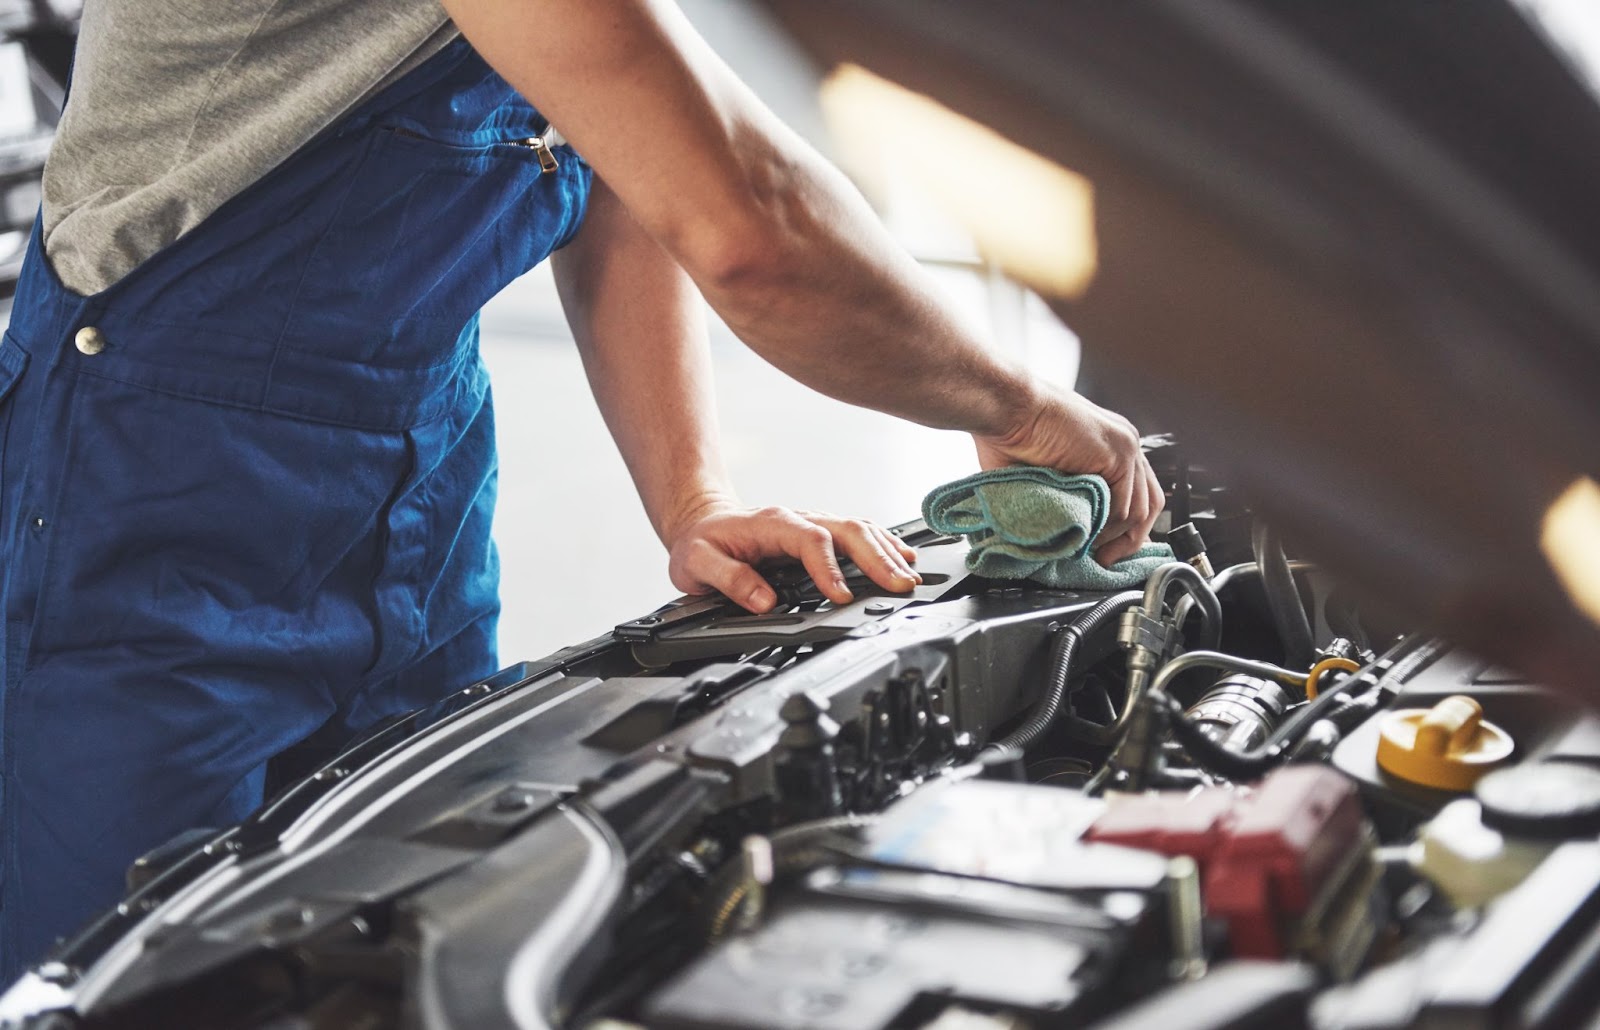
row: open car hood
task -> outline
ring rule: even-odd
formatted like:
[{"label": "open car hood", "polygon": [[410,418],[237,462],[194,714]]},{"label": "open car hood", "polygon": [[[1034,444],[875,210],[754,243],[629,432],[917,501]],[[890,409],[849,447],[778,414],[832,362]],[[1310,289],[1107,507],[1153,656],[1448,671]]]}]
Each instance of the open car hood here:
[{"label": "open car hood", "polygon": [[1083,297],[1051,304],[1083,337],[1087,360],[1133,412],[1155,411],[1228,467],[1301,546],[1378,600],[1551,683],[1599,697],[1600,630],[1581,602],[1600,544],[1600,522],[1577,488],[1552,526],[1551,503],[1596,471],[1600,407],[1600,104],[1507,0],[1463,0],[1448,8],[1367,0],[1336,4],[1287,4],[1254,0],[1091,2],[1084,0],[768,0],[775,13],[824,63],[854,62],[945,104],[1093,181],[1099,269]]},{"label": "open car hood", "polygon": [[[1146,443],[1176,510],[1205,523],[1209,561],[1162,565],[1139,592],[1085,593],[976,575],[965,542],[912,521],[893,530],[918,550],[923,583],[904,595],[862,587],[849,605],[825,604],[798,566],[771,571],[784,605],[758,617],[719,597],[684,597],[544,659],[520,663],[369,733],[239,825],[178,839],[135,863],[127,896],[0,995],[0,1030],[649,1027],[665,1029],[1095,1026],[1558,1027],[1596,1024],[1600,942],[1600,715],[1482,654],[1594,699],[1595,624],[1582,614],[1600,527],[1573,486],[1593,472],[1600,205],[1584,202],[1600,172],[1596,105],[1508,6],[1459,0],[1430,22],[1415,5],[1166,0],[772,0],[825,60],[854,60],[943,101],[1095,182],[1097,268],[1085,294],[1057,308],[1082,333],[1101,380],[1184,435]],[[1234,495],[1240,478],[1297,543],[1343,574],[1288,561]],[[1408,617],[1397,624],[1344,596],[1349,579]],[[1293,617],[1312,622],[1316,655],[1294,654]],[[961,161],[934,133],[927,159]],[[1424,616],[1454,639],[1415,631]]]}]

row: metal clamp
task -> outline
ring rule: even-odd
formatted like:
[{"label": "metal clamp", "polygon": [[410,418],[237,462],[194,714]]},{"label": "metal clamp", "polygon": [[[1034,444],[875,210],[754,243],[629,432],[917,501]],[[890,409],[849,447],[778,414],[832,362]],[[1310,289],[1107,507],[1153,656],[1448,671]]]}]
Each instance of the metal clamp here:
[{"label": "metal clamp", "polygon": [[1144,652],[1158,662],[1171,658],[1182,649],[1183,637],[1177,625],[1169,620],[1149,615],[1143,607],[1132,607],[1122,615],[1119,625],[1118,641],[1125,649],[1136,652]]}]

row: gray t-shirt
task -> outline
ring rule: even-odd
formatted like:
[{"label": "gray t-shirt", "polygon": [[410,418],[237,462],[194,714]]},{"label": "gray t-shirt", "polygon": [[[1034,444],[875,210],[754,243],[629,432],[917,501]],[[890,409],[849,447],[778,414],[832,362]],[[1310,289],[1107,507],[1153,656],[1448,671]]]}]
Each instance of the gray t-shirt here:
[{"label": "gray t-shirt", "polygon": [[83,14],[71,93],[42,179],[45,249],[63,283],[81,294],[99,293],[189,230],[368,97],[442,48],[457,34],[437,0],[87,0]]}]

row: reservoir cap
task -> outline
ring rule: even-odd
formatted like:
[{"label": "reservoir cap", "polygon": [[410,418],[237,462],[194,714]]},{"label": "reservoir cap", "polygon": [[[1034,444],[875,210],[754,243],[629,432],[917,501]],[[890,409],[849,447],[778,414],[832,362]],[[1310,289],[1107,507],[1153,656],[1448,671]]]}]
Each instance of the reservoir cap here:
[{"label": "reservoir cap", "polygon": [[1489,774],[1478,783],[1475,791],[1483,810],[1483,823],[1508,835],[1544,838],[1592,837],[1600,833],[1600,769],[1575,762],[1550,761],[1526,763]]},{"label": "reservoir cap", "polygon": [[1483,719],[1481,706],[1471,697],[1454,694],[1428,709],[1403,709],[1385,715],[1381,723],[1376,761],[1385,772],[1407,781],[1432,788],[1467,792],[1483,776],[1507,760],[1515,747],[1511,737],[1503,729]]}]

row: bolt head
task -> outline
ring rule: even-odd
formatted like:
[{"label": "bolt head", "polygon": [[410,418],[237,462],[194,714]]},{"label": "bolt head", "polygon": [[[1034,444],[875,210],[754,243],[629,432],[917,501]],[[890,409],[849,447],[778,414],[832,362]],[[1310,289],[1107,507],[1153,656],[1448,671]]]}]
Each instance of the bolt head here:
[{"label": "bolt head", "polygon": [[531,791],[517,789],[513,789],[501,793],[496,799],[493,805],[495,811],[503,813],[510,813],[526,811],[534,807],[537,799]]}]

